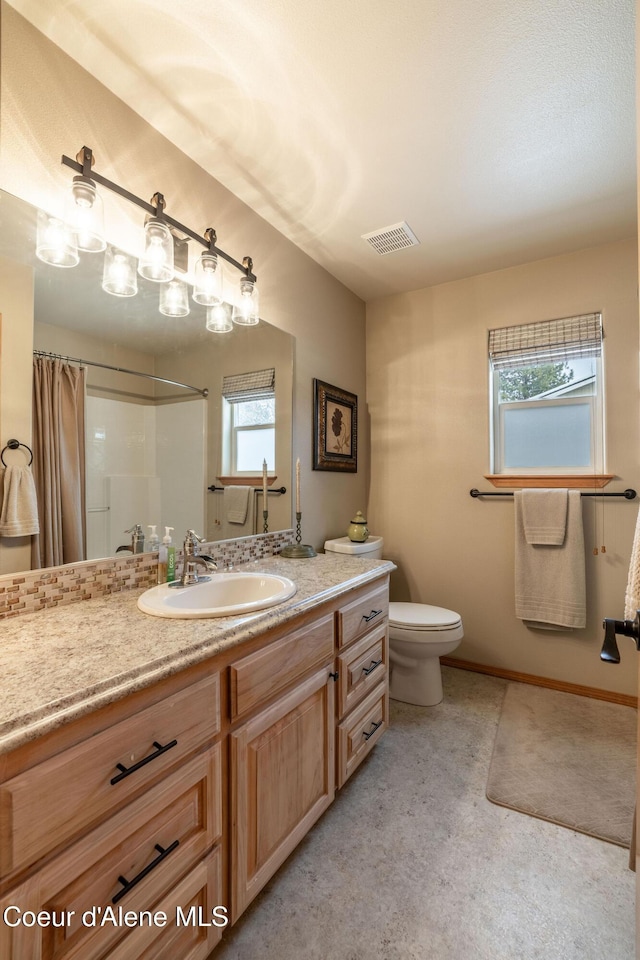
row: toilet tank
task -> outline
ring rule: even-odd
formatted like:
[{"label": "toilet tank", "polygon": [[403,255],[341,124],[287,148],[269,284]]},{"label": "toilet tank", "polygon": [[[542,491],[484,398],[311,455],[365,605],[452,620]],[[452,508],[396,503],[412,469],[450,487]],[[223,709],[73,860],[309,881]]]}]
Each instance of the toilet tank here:
[{"label": "toilet tank", "polygon": [[361,556],[370,559],[382,559],[383,537],[379,536],[369,536],[365,542],[353,542],[346,536],[340,538],[327,540],[324,544],[324,548],[325,552],[331,552]]}]

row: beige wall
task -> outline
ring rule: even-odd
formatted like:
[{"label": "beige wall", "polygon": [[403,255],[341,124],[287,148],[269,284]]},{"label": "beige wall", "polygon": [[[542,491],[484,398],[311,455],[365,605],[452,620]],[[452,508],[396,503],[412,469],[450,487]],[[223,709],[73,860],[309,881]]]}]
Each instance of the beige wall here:
[{"label": "beige wall", "polygon": [[[31,446],[32,427],[31,416],[31,379],[33,339],[33,307],[34,295],[32,270],[0,256],[0,450],[12,438]],[[0,574],[17,570],[29,569],[31,558],[31,537],[12,537],[3,539],[3,548],[0,552]],[[4,455],[7,463],[23,463],[21,451]]]},{"label": "beige wall", "polygon": [[[253,258],[260,285],[261,313],[265,320],[296,336],[294,387],[293,460],[300,456],[302,468],[303,539],[319,547],[327,536],[343,533],[353,512],[365,504],[368,479],[368,437],[365,410],[364,303],[218,183],[34,29],[10,7],[2,3],[0,187],[47,210],[55,211],[72,173],[60,164],[61,154],[74,156],[83,144],[93,148],[98,171],[145,199],[160,190],[167,198],[167,212],[201,233],[210,225],[217,230],[220,246],[238,259],[249,253]],[[314,376],[359,395],[361,404],[359,471],[354,475],[312,472],[312,383]],[[141,211],[106,192],[107,232],[111,240],[129,247],[131,234],[140,230]],[[3,437],[13,428],[3,419]],[[289,486],[292,477],[282,479]]]},{"label": "beige wall", "polygon": [[[385,554],[400,566],[392,581],[392,598],[435,603],[461,612],[466,636],[455,655],[472,661],[576,683],[635,694],[636,662],[631,641],[622,639],[621,647],[630,646],[619,667],[603,664],[599,659],[604,616],[622,617],[628,564],[638,505],[624,500],[583,500],[587,562],[588,622],[586,630],[548,634],[527,629],[514,615],[514,523],[512,499],[473,500],[469,495],[470,488],[492,489],[483,475],[489,472],[487,329],[602,310],[605,336],[607,470],[617,476],[612,488],[640,487],[637,274],[636,242],[629,240],[381,300],[367,305],[367,395],[371,424],[371,486],[368,510],[371,531],[385,536]],[[606,554],[592,555],[593,546],[606,544]]]}]

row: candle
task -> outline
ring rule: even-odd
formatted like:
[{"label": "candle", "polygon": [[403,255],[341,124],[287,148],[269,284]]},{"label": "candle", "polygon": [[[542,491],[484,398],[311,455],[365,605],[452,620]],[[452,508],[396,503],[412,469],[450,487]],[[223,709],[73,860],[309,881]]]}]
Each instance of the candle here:
[{"label": "candle", "polygon": [[301,513],[300,504],[300,459],[298,458],[296,462],[296,513]]},{"label": "candle", "polygon": [[265,458],[263,461],[263,511],[268,511],[267,502],[267,463]]}]

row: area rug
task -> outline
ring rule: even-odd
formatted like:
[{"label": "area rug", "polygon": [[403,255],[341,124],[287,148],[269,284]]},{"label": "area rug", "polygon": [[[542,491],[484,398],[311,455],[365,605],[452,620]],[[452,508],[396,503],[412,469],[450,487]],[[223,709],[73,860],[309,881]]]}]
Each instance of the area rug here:
[{"label": "area rug", "polygon": [[634,708],[521,683],[508,683],[496,736],[486,792],[489,801],[625,847],[630,847],[635,800],[636,740],[637,712]]}]

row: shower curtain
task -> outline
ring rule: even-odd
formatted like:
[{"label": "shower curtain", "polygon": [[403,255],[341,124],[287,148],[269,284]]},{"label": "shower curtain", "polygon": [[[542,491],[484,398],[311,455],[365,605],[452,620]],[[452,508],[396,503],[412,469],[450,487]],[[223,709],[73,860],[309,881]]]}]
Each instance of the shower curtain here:
[{"label": "shower curtain", "polygon": [[33,472],[36,488],[40,521],[40,533],[32,538],[32,570],[82,560],[86,558],[85,483],[85,369],[71,366],[59,359],[35,356],[33,376]]}]

